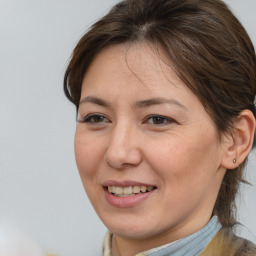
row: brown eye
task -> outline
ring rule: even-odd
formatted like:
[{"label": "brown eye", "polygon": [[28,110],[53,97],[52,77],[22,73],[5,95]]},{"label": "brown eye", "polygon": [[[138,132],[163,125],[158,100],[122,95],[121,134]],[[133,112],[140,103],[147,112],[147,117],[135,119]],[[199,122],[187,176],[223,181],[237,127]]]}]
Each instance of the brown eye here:
[{"label": "brown eye", "polygon": [[152,115],[148,117],[145,122],[146,123],[153,125],[165,125],[175,122],[173,119],[163,116],[157,115]]},{"label": "brown eye", "polygon": [[103,122],[104,121],[104,117],[102,116],[94,116],[90,117],[90,122],[96,122],[94,123],[99,122]]},{"label": "brown eye", "polygon": [[109,122],[109,121],[105,116],[98,114],[94,114],[90,115],[84,118],[81,122],[94,124],[99,123]]},{"label": "brown eye", "polygon": [[158,116],[154,116],[153,118],[152,116],[152,122],[155,124],[163,124],[166,120],[166,118]]}]

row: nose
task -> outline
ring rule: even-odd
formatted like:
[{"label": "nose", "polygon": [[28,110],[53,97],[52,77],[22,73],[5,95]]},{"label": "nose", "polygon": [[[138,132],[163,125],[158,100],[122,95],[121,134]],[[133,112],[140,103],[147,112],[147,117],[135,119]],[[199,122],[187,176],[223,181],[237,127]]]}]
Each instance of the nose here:
[{"label": "nose", "polygon": [[135,166],[139,165],[142,160],[142,153],[140,149],[142,145],[140,145],[139,133],[136,133],[136,128],[133,129],[127,125],[123,124],[125,125],[120,125],[115,127],[112,131],[110,137],[107,149],[105,155],[105,162],[111,167],[116,169],[120,169],[124,168],[128,166]]}]

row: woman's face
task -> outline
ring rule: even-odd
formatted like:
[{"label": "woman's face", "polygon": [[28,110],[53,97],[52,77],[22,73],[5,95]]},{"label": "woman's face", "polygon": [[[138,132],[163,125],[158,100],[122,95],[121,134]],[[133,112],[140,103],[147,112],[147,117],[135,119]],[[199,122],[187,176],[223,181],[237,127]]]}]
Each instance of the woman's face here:
[{"label": "woman's face", "polygon": [[138,44],[131,46],[122,44],[109,47],[100,52],[90,66],[83,80],[81,97],[75,141],[75,150],[77,165],[87,194],[98,215],[109,229],[118,236],[127,238],[148,239],[153,237],[175,239],[185,236],[201,228],[209,221],[225,170],[222,166],[222,160],[225,154],[224,148],[220,142],[214,123],[198,99],[178,77],[164,58],[164,52],[156,54],[148,44]]}]

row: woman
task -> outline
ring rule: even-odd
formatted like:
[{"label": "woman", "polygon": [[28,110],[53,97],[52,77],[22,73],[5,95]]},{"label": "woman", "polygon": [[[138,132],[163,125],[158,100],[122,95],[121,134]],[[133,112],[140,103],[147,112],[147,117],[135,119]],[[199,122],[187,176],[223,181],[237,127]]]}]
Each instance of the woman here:
[{"label": "woman", "polygon": [[235,214],[235,198],[240,182],[243,182],[243,169],[254,140],[255,128],[256,60],[253,46],[245,30],[224,3],[219,0],[126,0],[118,4],[83,36],[75,48],[64,78],[64,87],[67,98],[77,106],[77,129],[75,139],[75,150],[77,165],[87,194],[96,212],[109,230],[104,243],[103,254],[128,256],[140,255],[256,255],[256,249],[253,244],[233,235],[232,229],[236,223]]}]

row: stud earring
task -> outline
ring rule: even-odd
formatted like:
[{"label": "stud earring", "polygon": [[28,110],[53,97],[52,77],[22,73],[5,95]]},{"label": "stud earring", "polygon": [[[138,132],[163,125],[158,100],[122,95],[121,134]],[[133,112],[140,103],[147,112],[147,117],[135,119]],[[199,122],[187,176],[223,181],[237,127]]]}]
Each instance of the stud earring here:
[{"label": "stud earring", "polygon": [[235,164],[237,162],[236,159],[233,159],[233,163]]}]

